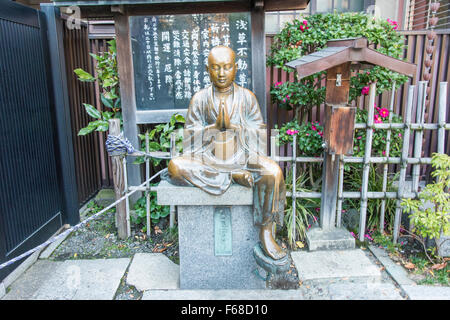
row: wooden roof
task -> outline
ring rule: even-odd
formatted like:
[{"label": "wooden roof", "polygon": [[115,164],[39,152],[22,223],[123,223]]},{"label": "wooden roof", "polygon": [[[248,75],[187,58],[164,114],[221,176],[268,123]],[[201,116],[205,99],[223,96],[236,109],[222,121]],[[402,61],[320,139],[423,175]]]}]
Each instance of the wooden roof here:
[{"label": "wooden roof", "polygon": [[412,77],[416,72],[417,65],[385,55],[372,49],[368,48],[368,42],[366,38],[363,37],[359,38],[354,38],[331,40],[327,43],[327,47],[321,50],[302,57],[285,65],[296,70],[300,79],[318,72],[327,70],[335,66],[340,65],[346,62],[353,62],[366,63],[381,66],[396,72]]},{"label": "wooden roof", "polygon": [[[164,5],[173,6],[179,5],[188,6],[191,4],[196,5],[201,4],[206,5],[210,5],[214,7],[225,7],[236,6],[236,9],[241,10],[250,10],[254,7],[261,8],[267,11],[301,10],[306,8],[310,0],[237,0],[53,0],[54,6],[78,6],[88,11],[92,10],[96,12],[103,10],[109,10],[109,6],[119,6],[132,8],[132,12],[137,7],[144,9],[148,8],[152,9],[156,5]],[[92,7],[101,7],[101,10],[95,9]]]}]

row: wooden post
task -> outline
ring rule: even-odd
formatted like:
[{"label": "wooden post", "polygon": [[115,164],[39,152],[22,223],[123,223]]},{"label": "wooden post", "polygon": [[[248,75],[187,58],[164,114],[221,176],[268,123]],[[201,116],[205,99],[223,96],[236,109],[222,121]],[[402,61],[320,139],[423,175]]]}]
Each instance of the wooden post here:
[{"label": "wooden post", "polygon": [[[117,56],[117,63],[120,82],[120,92],[123,120],[123,129],[125,137],[129,140],[132,145],[136,147],[139,146],[138,135],[138,128],[136,122],[136,107],[135,94],[134,75],[132,59],[132,54],[129,24],[129,16],[118,13],[114,17],[116,38]],[[139,185],[141,182],[141,176],[139,166],[129,164],[127,167],[128,173],[128,181],[130,185]],[[132,196],[132,201],[136,201],[139,197],[139,193]]]},{"label": "wooden post", "polygon": [[[113,177],[115,195],[116,201],[123,196],[125,185],[125,178],[123,165],[122,160],[124,156],[122,155],[112,155],[111,158]],[[118,235],[120,239],[126,239],[128,236],[128,226],[126,212],[126,201],[122,201],[116,205],[116,226],[118,231]],[[111,135],[118,136],[120,133],[120,119],[110,119],[109,122],[109,134]]]},{"label": "wooden post", "polygon": [[335,219],[337,200],[339,165],[339,156],[336,156],[327,152],[324,157],[323,171],[322,180],[322,195],[321,199],[320,222],[320,227],[324,230],[329,230],[335,227]]}]

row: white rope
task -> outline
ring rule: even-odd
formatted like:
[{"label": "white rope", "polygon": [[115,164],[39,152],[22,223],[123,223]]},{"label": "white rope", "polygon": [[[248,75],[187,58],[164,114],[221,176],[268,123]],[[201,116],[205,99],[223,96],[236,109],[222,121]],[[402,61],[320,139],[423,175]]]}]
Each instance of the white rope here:
[{"label": "white rope", "polygon": [[[134,190],[126,194],[116,201],[92,216],[88,218],[76,225],[68,229],[62,233],[58,235],[51,238],[40,245],[0,265],[0,270],[28,256],[52,243],[61,238],[66,236],[72,232],[78,229],[90,221],[96,218],[113,207],[117,204],[130,196],[134,193],[140,189],[134,189]],[[162,169],[157,173],[137,187],[138,188],[142,187],[155,178],[167,169]]]}]

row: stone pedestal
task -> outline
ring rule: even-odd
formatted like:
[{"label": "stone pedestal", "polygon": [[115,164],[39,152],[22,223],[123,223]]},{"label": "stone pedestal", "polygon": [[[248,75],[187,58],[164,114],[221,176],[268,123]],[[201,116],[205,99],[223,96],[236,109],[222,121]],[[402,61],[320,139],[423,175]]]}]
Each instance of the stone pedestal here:
[{"label": "stone pedestal", "polygon": [[315,227],[306,232],[306,239],[309,251],[322,250],[338,250],[355,249],[355,240],[349,232],[349,231],[343,228],[337,228],[323,229],[319,227]]},{"label": "stone pedestal", "polygon": [[181,187],[172,185],[164,180],[159,185],[157,191],[157,200],[160,205],[177,205],[180,266],[180,289],[263,289],[267,287],[265,281],[258,277],[254,272],[257,267],[261,275],[265,276],[264,271],[257,266],[253,256],[253,249],[259,240],[259,228],[253,225],[253,193],[251,189],[236,185],[232,185],[226,193],[220,196],[214,196],[194,187]]}]

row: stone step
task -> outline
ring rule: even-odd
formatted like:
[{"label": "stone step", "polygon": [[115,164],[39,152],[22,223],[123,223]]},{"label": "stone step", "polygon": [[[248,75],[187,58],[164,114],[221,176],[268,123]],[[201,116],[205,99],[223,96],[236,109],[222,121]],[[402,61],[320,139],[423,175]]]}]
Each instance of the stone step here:
[{"label": "stone step", "polygon": [[120,284],[120,282],[129,264],[131,259],[127,258],[121,258],[118,259],[76,260],[67,260],[63,262],[44,260],[39,260],[18,279],[10,287],[10,291],[2,298],[5,300],[112,300]]},{"label": "stone step", "polygon": [[347,279],[359,279],[367,281],[380,281],[382,276],[378,266],[371,261],[364,253],[361,249],[354,249],[350,250],[341,250],[319,251],[297,251],[290,253],[298,273],[300,281],[315,281],[346,278]]}]

